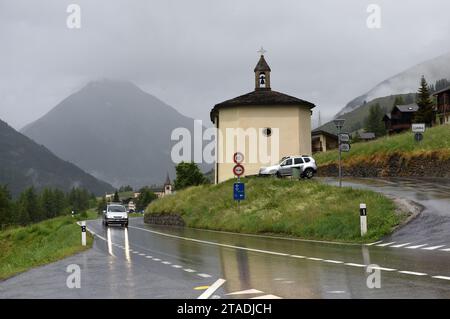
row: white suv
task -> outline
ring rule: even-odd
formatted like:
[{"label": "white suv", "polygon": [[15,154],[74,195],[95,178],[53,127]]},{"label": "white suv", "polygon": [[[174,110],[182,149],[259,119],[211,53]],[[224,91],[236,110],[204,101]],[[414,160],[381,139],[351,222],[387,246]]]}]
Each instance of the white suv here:
[{"label": "white suv", "polygon": [[259,172],[259,176],[264,176],[275,175],[278,177],[288,176],[292,176],[293,172],[293,168],[300,168],[300,176],[310,179],[316,174],[317,170],[317,166],[315,160],[310,156],[305,155],[303,156],[291,156],[283,157],[279,164],[273,166],[267,167],[262,167]]},{"label": "white suv", "polygon": [[128,227],[128,214],[127,210],[124,205],[118,204],[109,204],[108,206],[107,204],[107,208],[103,213],[103,223],[106,227],[107,226],[111,224],[117,224],[121,225],[125,227]]}]

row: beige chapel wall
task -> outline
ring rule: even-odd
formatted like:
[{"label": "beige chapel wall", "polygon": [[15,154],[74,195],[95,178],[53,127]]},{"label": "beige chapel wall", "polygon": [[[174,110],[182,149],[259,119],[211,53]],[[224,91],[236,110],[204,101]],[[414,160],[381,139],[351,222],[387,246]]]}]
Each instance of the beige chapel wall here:
[{"label": "beige chapel wall", "polygon": [[[244,106],[246,107],[224,108],[219,111],[219,129],[223,137],[223,146],[218,148],[218,158],[224,158],[224,145],[226,145],[226,128],[240,128],[244,129],[253,128],[279,128],[280,143],[279,154],[279,158],[273,159],[273,163],[278,162],[281,157],[291,155],[311,155],[311,114],[309,108],[296,106]],[[219,163],[218,172],[218,181],[221,182],[234,177],[232,170],[234,163],[225,163]],[[258,174],[260,167],[271,165],[266,163],[244,163],[245,171],[245,175],[251,175]],[[249,156],[248,144],[245,151],[239,150],[243,152],[248,162]],[[235,142],[235,149],[228,156],[228,161],[231,161],[232,153],[237,151]]]}]

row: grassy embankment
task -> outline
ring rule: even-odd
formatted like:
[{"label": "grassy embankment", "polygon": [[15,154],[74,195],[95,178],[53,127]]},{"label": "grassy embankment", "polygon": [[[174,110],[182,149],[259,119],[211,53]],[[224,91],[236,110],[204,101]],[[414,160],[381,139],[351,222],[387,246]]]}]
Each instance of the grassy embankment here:
[{"label": "grassy embankment", "polygon": [[[81,236],[80,227],[76,223],[80,218],[73,218],[70,216],[62,216],[24,227],[18,227],[0,231],[0,280],[4,279],[34,267],[50,263],[64,258],[87,249],[91,247],[93,239],[88,232],[86,247],[81,246]],[[89,218],[94,217],[94,214],[88,214]]]},{"label": "grassy embankment", "polygon": [[[428,157],[432,155],[442,159],[450,159],[450,125],[443,125],[427,129],[424,135],[424,140],[418,143],[414,141],[413,133],[407,132],[392,136],[387,136],[370,142],[353,144],[350,153],[343,153],[342,157],[344,165],[349,165],[364,162],[369,164],[374,163],[381,162],[393,154],[397,154],[406,160],[416,156],[421,156]],[[319,165],[324,165],[334,163],[338,161],[338,151],[330,151],[328,152],[315,154],[314,157]]]},{"label": "grassy embankment", "polygon": [[[314,181],[281,180],[272,178],[251,178],[242,180],[246,183],[246,200],[242,201],[238,212],[236,203],[232,198],[232,180],[218,185],[205,185],[186,189],[153,202],[147,207],[146,214],[159,213],[178,213],[189,227],[229,231],[255,234],[260,233],[284,235],[310,239],[364,242],[375,240],[391,232],[392,228],[401,222],[406,216],[396,214],[395,206],[391,200],[375,192],[345,188],[341,189]],[[359,209],[359,203],[366,203],[368,207],[368,233],[364,238],[360,238]]]}]

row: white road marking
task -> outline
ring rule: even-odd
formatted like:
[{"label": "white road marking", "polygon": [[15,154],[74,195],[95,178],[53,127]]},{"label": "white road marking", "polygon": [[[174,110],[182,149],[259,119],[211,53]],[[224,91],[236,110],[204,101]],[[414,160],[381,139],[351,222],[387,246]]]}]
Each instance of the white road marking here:
[{"label": "white road marking", "polygon": [[315,261],[323,261],[323,259],[319,258],[311,257],[307,257],[307,259]]},{"label": "white road marking", "polygon": [[266,295],[250,298],[253,299],[281,299],[283,298],[270,294]]},{"label": "white road marking", "polygon": [[161,261],[161,259],[155,258],[152,260],[157,261]]},{"label": "white road marking", "polygon": [[440,249],[441,251],[450,252],[450,248],[445,248],[447,249]]},{"label": "white road marking", "polygon": [[378,241],[371,243],[365,245],[367,246],[371,246],[382,242],[384,241]]},{"label": "white road marking", "polygon": [[226,280],[222,279],[219,279],[205,291],[196,299],[207,299],[221,286],[225,283]]},{"label": "white road marking", "polygon": [[249,290],[245,290],[229,293],[225,295],[236,295],[253,294],[258,294],[263,293],[262,291],[254,289],[247,289]]},{"label": "white road marking", "polygon": [[305,256],[295,255],[291,255],[291,257],[302,259],[307,258]]},{"label": "white road marking", "polygon": [[292,284],[296,282],[294,281],[284,281],[281,283],[286,284]]},{"label": "white road marking", "polygon": [[409,243],[400,244],[391,246],[391,248],[399,248],[412,244],[408,242]]},{"label": "white road marking", "polygon": [[436,246],[424,248],[422,248],[420,249],[427,250],[433,250],[441,248],[445,246],[446,245],[440,245]]},{"label": "white road marking", "polygon": [[168,261],[163,261],[162,264],[169,265],[172,263]]},{"label": "white road marking", "polygon": [[396,242],[387,242],[389,243],[385,243],[376,245],[376,246],[381,247],[385,247],[393,244]]},{"label": "white road marking", "polygon": [[345,293],[345,291],[337,290],[333,291],[327,291],[327,293],[334,294],[340,294]]},{"label": "white road marking", "polygon": [[153,257],[151,256],[146,256],[146,258],[151,259]]},{"label": "white road marking", "polygon": [[366,265],[354,263],[345,263],[345,265],[356,267],[366,267]]},{"label": "white road marking", "polygon": [[272,280],[276,281],[282,281],[286,279],[284,278],[276,278]]},{"label": "white road marking", "polygon": [[172,265],[173,268],[177,268],[178,269],[183,267],[179,265],[178,265]]},{"label": "white road marking", "polygon": [[376,269],[386,271],[396,271],[396,269],[382,267],[372,266],[369,268],[374,269]]},{"label": "white road marking", "polygon": [[199,273],[198,276],[205,278],[210,278],[211,276],[212,275],[201,273]]},{"label": "white road marking", "polygon": [[324,262],[338,264],[342,264],[345,262],[333,260],[324,260]]},{"label": "white road marking", "polygon": [[444,276],[432,276],[432,278],[439,279],[450,280],[450,277]]},{"label": "white road marking", "polygon": [[421,276],[425,276],[428,274],[424,273],[417,272],[407,271],[397,271],[400,273],[412,275]]},{"label": "white road marking", "polygon": [[140,252],[139,256],[145,256],[145,254],[141,253]]},{"label": "white road marking", "polygon": [[188,269],[182,269],[185,271],[190,273],[197,272],[195,270],[187,268]]},{"label": "white road marking", "polygon": [[408,249],[415,249],[420,248],[428,245],[426,244],[420,244],[422,245],[409,246],[405,248]]}]

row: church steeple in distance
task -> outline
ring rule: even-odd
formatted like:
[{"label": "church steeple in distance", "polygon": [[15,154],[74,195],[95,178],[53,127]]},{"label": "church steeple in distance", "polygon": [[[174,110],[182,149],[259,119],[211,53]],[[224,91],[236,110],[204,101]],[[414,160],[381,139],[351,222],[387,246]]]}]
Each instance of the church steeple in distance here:
[{"label": "church steeple in distance", "polygon": [[264,57],[264,53],[266,53],[266,52],[261,46],[261,49],[257,52],[260,53],[260,58],[254,70],[255,74],[255,90],[270,90],[270,74],[271,70]]}]

